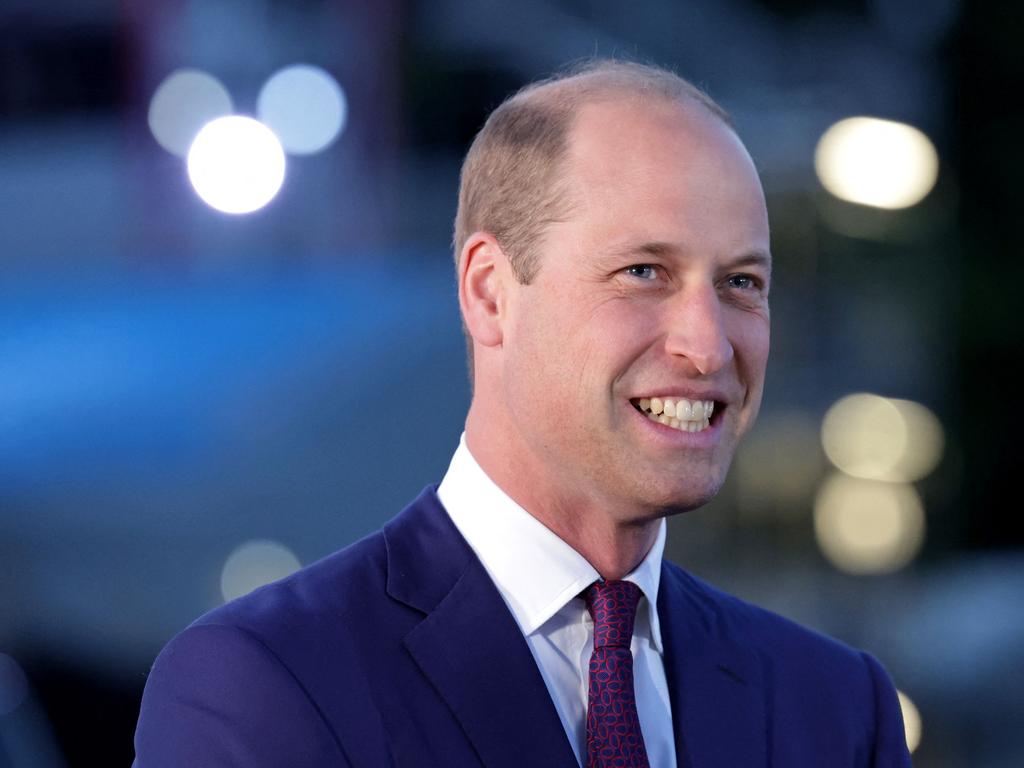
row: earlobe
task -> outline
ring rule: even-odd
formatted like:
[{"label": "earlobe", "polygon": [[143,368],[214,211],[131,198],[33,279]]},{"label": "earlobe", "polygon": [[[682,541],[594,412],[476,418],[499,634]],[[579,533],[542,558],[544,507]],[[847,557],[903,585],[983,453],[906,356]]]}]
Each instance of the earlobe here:
[{"label": "earlobe", "polygon": [[498,346],[502,341],[502,315],[503,303],[502,288],[503,266],[506,258],[499,244],[491,234],[478,232],[468,237],[460,255],[459,270],[459,296],[460,306],[466,327],[474,340],[484,346]]}]

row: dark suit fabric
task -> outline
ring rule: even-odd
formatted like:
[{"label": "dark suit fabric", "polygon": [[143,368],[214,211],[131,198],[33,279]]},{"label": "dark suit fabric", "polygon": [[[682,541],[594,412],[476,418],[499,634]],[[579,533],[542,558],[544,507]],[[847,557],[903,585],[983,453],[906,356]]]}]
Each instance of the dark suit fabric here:
[{"label": "dark suit fabric", "polygon": [[[573,768],[577,762],[526,641],[486,571],[448,517],[431,487],[382,530],[284,579],[212,611],[175,637],[159,655],[148,678],[135,739],[137,768],[314,766],[407,767]],[[874,658],[715,590],[666,561],[662,567],[658,604],[672,704],[678,765],[690,768],[824,768],[909,766],[898,703],[890,680]]]}]

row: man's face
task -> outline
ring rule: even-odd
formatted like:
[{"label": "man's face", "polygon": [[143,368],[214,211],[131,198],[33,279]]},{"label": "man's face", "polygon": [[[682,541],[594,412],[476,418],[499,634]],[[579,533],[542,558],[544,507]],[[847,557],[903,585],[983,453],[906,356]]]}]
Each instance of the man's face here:
[{"label": "man's face", "polygon": [[[676,104],[636,104],[620,101],[585,105],[576,119],[564,172],[570,185],[571,212],[565,221],[550,224],[543,242],[538,273],[531,284],[512,286],[502,344],[502,394],[513,434],[507,450],[533,490],[561,507],[599,506],[630,521],[695,507],[709,500],[721,486],[740,436],[751,426],[760,404],[769,345],[769,231],[763,195],[753,163],[732,131],[696,107],[684,109]],[[640,409],[659,410],[672,400],[676,416],[655,420]],[[708,422],[701,402],[715,403]]]}]

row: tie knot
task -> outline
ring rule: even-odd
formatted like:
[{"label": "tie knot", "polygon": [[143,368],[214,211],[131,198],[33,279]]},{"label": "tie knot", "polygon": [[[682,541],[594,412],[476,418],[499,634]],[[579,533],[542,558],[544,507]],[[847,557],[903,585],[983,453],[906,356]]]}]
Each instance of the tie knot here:
[{"label": "tie knot", "polygon": [[637,606],[641,595],[641,590],[635,583],[624,581],[599,581],[592,584],[583,594],[589,612],[594,622],[594,647],[617,646],[629,648],[633,632]]}]

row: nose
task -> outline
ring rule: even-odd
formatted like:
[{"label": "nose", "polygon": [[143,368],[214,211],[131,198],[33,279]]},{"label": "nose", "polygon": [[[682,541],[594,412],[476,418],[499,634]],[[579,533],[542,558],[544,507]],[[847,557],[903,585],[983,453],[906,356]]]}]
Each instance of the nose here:
[{"label": "nose", "polygon": [[725,367],[733,358],[734,350],[726,331],[721,300],[713,285],[705,284],[683,291],[673,299],[668,325],[669,330],[666,339],[666,351],[671,355],[685,359],[693,369],[693,375],[710,376]]}]

